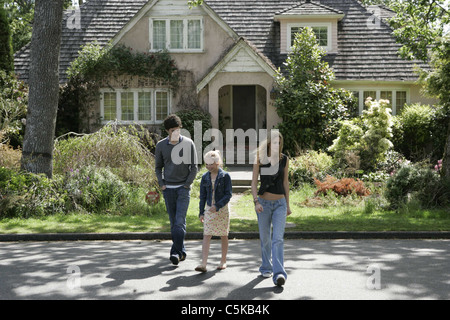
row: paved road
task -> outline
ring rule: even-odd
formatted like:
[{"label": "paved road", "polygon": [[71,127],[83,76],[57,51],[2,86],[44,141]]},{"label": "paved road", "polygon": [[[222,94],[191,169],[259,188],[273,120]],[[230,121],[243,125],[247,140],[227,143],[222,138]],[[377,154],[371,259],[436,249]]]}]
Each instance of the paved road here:
[{"label": "paved road", "polygon": [[259,240],[231,240],[229,251],[229,268],[223,271],[212,270],[220,258],[220,241],[213,241],[210,258],[210,272],[201,275],[194,271],[201,254],[201,241],[187,241],[188,259],[175,268],[168,260],[169,241],[113,241],[0,243],[0,299],[169,299],[173,300],[228,299],[244,300],[295,299],[450,299],[450,240],[285,240],[285,264],[288,274],[287,282],[283,289],[275,287],[271,280],[260,277],[257,271],[259,266]]}]

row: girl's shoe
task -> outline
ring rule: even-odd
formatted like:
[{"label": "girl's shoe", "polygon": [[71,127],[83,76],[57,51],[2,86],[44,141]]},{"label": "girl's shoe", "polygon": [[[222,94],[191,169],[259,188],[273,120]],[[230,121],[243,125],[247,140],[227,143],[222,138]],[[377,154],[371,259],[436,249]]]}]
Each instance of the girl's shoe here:
[{"label": "girl's shoe", "polygon": [[203,273],[207,272],[206,266],[200,265],[198,265],[195,269],[195,271],[201,272]]},{"label": "girl's shoe", "polygon": [[223,270],[227,268],[227,264],[225,263],[220,263],[218,267],[217,266],[217,270]]},{"label": "girl's shoe", "polygon": [[266,272],[262,273],[262,276],[265,278],[271,278],[272,277],[272,273],[270,272]]}]

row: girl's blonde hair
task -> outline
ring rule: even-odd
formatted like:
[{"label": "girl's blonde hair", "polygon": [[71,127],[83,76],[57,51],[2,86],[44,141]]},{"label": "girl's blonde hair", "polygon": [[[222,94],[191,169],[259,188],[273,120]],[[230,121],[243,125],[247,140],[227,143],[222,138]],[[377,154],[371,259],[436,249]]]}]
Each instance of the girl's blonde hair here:
[{"label": "girl's blonde hair", "polygon": [[223,165],[222,158],[219,151],[215,150],[214,150],[207,152],[204,156],[204,160],[206,163],[206,159],[211,159],[216,163],[217,163],[222,167]]},{"label": "girl's blonde hair", "polygon": [[255,160],[264,165],[265,164],[269,163],[269,159],[267,158],[271,156],[271,144],[272,138],[276,138],[279,137],[279,151],[278,153],[280,161],[282,157],[283,143],[283,138],[282,134],[278,131],[271,131],[271,132],[268,136],[267,134],[267,139],[260,143],[260,145],[258,149],[257,150],[257,155]]}]

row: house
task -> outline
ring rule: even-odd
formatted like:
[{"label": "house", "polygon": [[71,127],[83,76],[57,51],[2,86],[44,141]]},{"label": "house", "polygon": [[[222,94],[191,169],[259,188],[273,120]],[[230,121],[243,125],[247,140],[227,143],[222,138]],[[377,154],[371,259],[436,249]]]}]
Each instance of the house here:
[{"label": "house", "polygon": [[[280,120],[273,105],[272,93],[278,68],[282,68],[296,34],[302,27],[311,26],[316,33],[319,43],[327,51],[326,60],[333,69],[336,77],[332,85],[350,90],[358,98],[360,113],[364,107],[363,101],[368,97],[390,99],[394,115],[407,103],[433,103],[421,95],[414,69],[416,62],[402,60],[397,53],[399,48],[386,21],[394,13],[383,6],[364,7],[358,0],[316,0],[312,1],[276,0],[242,0],[238,1],[208,0],[201,6],[189,9],[186,0],[88,0],[79,10],[66,13],[63,23],[60,69],[60,79],[62,83],[67,81],[66,71],[82,46],[94,41],[105,46],[109,41],[114,45],[122,44],[142,52],[168,51],[181,72],[180,88],[174,93],[167,87],[161,87],[133,78],[112,79],[109,86],[101,89],[99,102],[92,107],[105,123],[116,118],[123,123],[138,123],[158,128],[166,115],[187,107],[198,106],[211,113],[213,127],[224,129],[274,128]],[[15,55],[16,72],[26,81],[29,64],[29,47],[25,47]],[[140,109],[145,109],[146,116],[141,116]],[[135,110],[125,117],[124,111]]]}]

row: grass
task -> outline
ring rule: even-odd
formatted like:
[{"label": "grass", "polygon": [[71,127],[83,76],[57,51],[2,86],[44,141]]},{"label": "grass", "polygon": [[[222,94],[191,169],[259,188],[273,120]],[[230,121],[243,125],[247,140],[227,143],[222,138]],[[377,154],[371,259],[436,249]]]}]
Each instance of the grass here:
[{"label": "grass", "polygon": [[[290,198],[291,208],[293,212],[287,219],[287,232],[292,231],[450,231],[450,214],[448,209],[422,210],[413,204],[401,208],[398,212],[380,209],[379,206],[384,204],[379,199],[373,198],[369,201],[357,197],[339,198],[331,195],[324,197],[315,197],[313,187],[306,187],[291,192]],[[57,215],[25,219],[13,218],[0,220],[0,233],[6,234],[19,233],[98,233],[121,232],[170,232],[170,227],[163,200],[153,208],[150,213],[142,214],[135,212],[126,215],[73,213],[66,215]],[[237,232],[254,231],[258,230],[256,213],[254,211],[252,198],[251,194],[243,194],[233,205],[233,212],[231,216],[231,231]],[[200,232],[204,229],[198,218],[198,191],[194,185],[187,217],[187,232]]]}]

